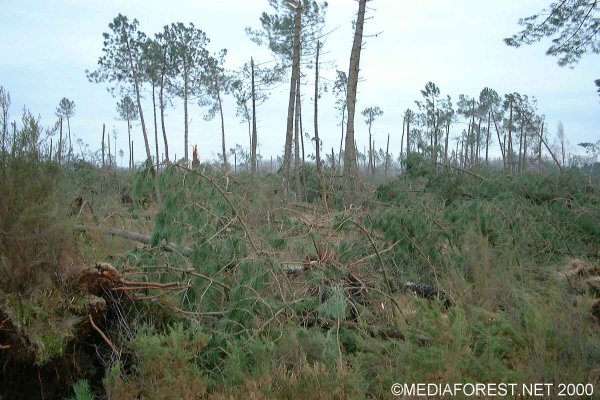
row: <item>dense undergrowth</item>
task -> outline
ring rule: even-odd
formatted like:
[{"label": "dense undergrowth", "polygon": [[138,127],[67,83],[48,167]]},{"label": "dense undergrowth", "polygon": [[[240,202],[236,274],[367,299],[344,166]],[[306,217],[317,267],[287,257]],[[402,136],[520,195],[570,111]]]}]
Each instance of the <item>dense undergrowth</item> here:
[{"label": "dense undergrowth", "polygon": [[[178,165],[167,166],[158,173],[150,166],[135,173],[101,169],[85,163],[59,166],[28,155],[24,158],[3,157],[0,204],[1,320],[8,321],[0,332],[3,359],[2,396],[19,399],[18,385],[55,397],[126,399],[130,398],[299,399],[389,398],[393,382],[545,382],[600,383],[600,346],[597,321],[591,311],[596,300],[595,286],[565,278],[568,264],[586,265],[587,276],[599,275],[600,239],[600,187],[575,171],[558,175],[530,173],[511,176],[485,169],[474,174],[416,163],[404,175],[377,186],[366,184],[351,207],[342,207],[337,175],[329,173],[322,179],[309,167],[303,172],[307,201],[285,202],[277,175],[224,174],[206,165],[191,171]],[[112,287],[92,294],[77,276],[97,262],[110,262],[123,279],[148,285],[139,289]],[[54,369],[63,371],[58,380],[43,372]],[[92,296],[104,305],[91,311]],[[33,383],[12,378],[21,372]],[[86,318],[97,321],[98,330],[91,328]]]}]

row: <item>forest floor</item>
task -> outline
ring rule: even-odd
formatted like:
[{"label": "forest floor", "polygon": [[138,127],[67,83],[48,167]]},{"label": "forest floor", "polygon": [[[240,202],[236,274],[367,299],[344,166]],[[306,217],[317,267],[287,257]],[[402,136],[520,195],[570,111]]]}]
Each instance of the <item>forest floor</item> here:
[{"label": "forest floor", "polygon": [[600,387],[600,186],[578,172],[510,174],[479,168],[474,175],[421,162],[399,177],[365,183],[357,193],[351,208],[342,206],[340,178],[333,170],[319,176],[309,165],[302,170],[303,192],[295,202],[285,200],[278,174],[224,173],[207,165],[191,170],[175,165],[133,172],[99,168],[82,162],[66,166],[15,159],[2,169],[0,208],[0,353],[3,365],[0,381],[0,398],[149,399],[391,399],[393,383],[534,382],[586,384],[597,393]]}]

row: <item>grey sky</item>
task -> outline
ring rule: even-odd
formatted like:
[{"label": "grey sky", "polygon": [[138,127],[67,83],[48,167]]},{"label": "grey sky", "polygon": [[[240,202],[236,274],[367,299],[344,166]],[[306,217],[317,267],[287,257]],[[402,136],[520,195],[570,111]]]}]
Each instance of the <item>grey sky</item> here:
[{"label": "grey sky", "polygon": [[[361,59],[361,73],[357,109],[378,105],[385,112],[373,128],[377,147],[383,146],[389,132],[392,136],[390,148],[396,154],[399,148],[403,111],[408,107],[415,108],[414,102],[427,82],[433,80],[440,88],[443,95],[450,94],[455,105],[460,93],[476,96],[487,85],[502,94],[516,91],[537,98],[539,111],[546,115],[551,135],[555,133],[558,121],[562,121],[572,150],[576,151],[576,142],[600,140],[600,103],[593,82],[600,77],[597,55],[588,55],[573,69],[557,67],[556,59],[544,55],[548,43],[517,49],[506,47],[501,40],[516,32],[518,18],[536,13],[548,4],[550,0],[373,0],[365,34],[382,33],[376,37],[367,38]],[[44,126],[54,123],[54,111],[61,97],[68,97],[76,102],[76,113],[71,123],[72,133],[95,149],[100,147],[102,123],[111,131],[114,124],[118,132],[118,149],[127,149],[125,122],[116,121],[115,100],[107,93],[104,86],[87,82],[84,71],[94,69],[102,47],[102,33],[108,31],[108,25],[118,13],[140,20],[140,29],[149,35],[161,30],[163,25],[175,22],[192,22],[209,35],[211,51],[228,48],[227,68],[236,68],[253,56],[257,62],[272,60],[271,53],[249,41],[244,32],[246,26],[258,28],[260,13],[269,9],[267,0],[175,0],[168,2],[145,0],[126,1],[42,0],[3,0],[0,22],[0,84],[10,91],[12,99],[11,117],[19,121],[22,105],[41,115]],[[338,69],[347,71],[353,32],[351,25],[357,6],[353,0],[330,0],[327,15],[328,30],[334,30],[326,40],[323,59],[336,64]],[[274,90],[271,98],[258,108],[260,153],[264,156],[278,155],[283,147],[288,84],[284,84]],[[190,144],[198,144],[202,158],[213,158],[220,148],[219,123],[203,121],[204,111],[194,104],[191,109]],[[320,100],[320,132],[325,153],[338,148],[340,128],[332,94],[328,93]],[[183,155],[183,122],[180,103],[177,99],[174,107],[168,110],[167,129],[171,154]],[[247,127],[235,116],[235,102],[227,97],[225,104],[228,149],[238,143],[248,147]],[[305,69],[307,85],[303,89],[303,114],[305,130],[312,136],[312,116],[313,70]],[[360,150],[367,142],[367,130],[361,116],[357,116],[357,139]],[[135,126],[136,159],[143,156],[141,129]],[[144,101],[146,117],[150,121],[151,105],[148,96]],[[327,78],[334,79],[335,66],[321,72]],[[465,127],[456,123],[451,133],[457,134]]]}]

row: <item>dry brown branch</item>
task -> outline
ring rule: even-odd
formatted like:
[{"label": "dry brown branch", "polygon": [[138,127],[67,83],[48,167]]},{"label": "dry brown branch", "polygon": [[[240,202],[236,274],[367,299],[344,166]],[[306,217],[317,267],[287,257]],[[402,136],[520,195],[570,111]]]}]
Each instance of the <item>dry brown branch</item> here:
[{"label": "dry brown branch", "polygon": [[113,351],[115,354],[119,354],[116,348],[110,340],[99,327],[95,324],[91,315],[92,314],[88,314],[89,320],[91,324],[91,325],[98,333],[102,338],[109,346]]}]

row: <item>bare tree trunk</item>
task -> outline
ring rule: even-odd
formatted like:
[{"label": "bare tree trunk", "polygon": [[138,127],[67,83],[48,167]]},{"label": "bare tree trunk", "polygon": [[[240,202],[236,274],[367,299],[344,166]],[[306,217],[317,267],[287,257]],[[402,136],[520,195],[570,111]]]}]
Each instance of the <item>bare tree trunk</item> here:
[{"label": "bare tree trunk", "polygon": [[482,119],[481,117],[479,118],[478,129],[476,139],[476,150],[475,155],[476,153],[475,160],[475,164],[479,166],[480,156],[480,148],[481,142],[480,144],[481,136],[481,127]]},{"label": "bare tree trunk", "polygon": [[319,56],[321,44],[320,41],[317,41],[317,46],[315,66],[315,84],[314,107],[314,126],[315,136],[316,158],[316,163],[317,171],[320,176],[321,173],[320,144],[319,134],[318,129],[318,109],[319,87]]},{"label": "bare tree trunk", "polygon": [[492,113],[492,120],[494,124],[497,133],[498,143],[501,151],[503,164],[504,169],[505,171],[507,166],[506,162],[506,158],[505,149],[502,142],[497,124],[495,120],[495,117]]},{"label": "bare tree trunk", "polygon": [[344,167],[344,176],[345,180],[344,201],[345,205],[350,205],[353,189],[357,187],[358,181],[358,171],[356,161],[356,152],[354,144],[354,123],[360,59],[362,44],[366,4],[367,0],[359,0],[359,6],[351,55],[348,79],[347,101],[346,102],[348,109],[348,122],[346,135],[346,139]]},{"label": "bare tree trunk", "polygon": [[448,153],[449,139],[450,125],[450,121],[447,121],[446,128],[444,154],[444,163],[447,164],[448,164]]},{"label": "bare tree trunk", "polygon": [[408,115],[408,117],[406,119],[406,159],[408,159],[410,154],[410,115]]},{"label": "bare tree trunk", "polygon": [[68,161],[71,161],[72,155],[72,144],[70,128],[70,119],[67,115],[68,131],[69,148],[68,157]]},{"label": "bare tree trunk", "polygon": [[489,152],[490,130],[491,116],[491,111],[489,111],[488,116],[487,130],[486,137],[486,146],[485,161],[487,167],[489,164],[489,160],[488,156]]},{"label": "bare tree trunk", "polygon": [[[296,94],[295,121],[294,128],[294,142],[295,148],[294,152],[295,160],[294,166],[295,188],[296,200],[300,200],[301,198],[300,165],[300,150],[299,135],[301,135],[300,122],[300,111],[299,106],[300,98],[299,100],[300,95],[297,87]],[[299,87],[299,79],[297,82]]]},{"label": "bare tree trunk", "polygon": [[164,71],[161,80],[161,85],[159,93],[160,111],[161,121],[161,125],[163,137],[164,144],[165,156],[166,161],[169,161],[169,157],[168,144],[165,125],[165,120],[164,111],[165,107],[164,98]]},{"label": "bare tree trunk", "polygon": [[134,142],[132,140],[130,144],[130,149],[131,153],[130,155],[131,165],[131,169],[132,171],[135,170],[134,161],[134,150],[133,146]]},{"label": "bare tree trunk", "polygon": [[59,137],[58,156],[58,163],[61,164],[62,164],[62,156],[63,136],[63,121],[62,116],[59,121],[60,121],[59,124],[60,128],[59,129]]},{"label": "bare tree trunk", "polygon": [[385,168],[385,176],[387,179],[388,174],[389,162],[389,146],[390,134],[388,134],[386,151]]},{"label": "bare tree trunk", "polygon": [[294,38],[292,56],[292,71],[290,85],[290,91],[288,108],[286,132],[286,138],[283,165],[283,187],[286,197],[289,190],[289,185],[291,157],[293,135],[294,123],[294,117],[296,110],[296,92],[298,84],[300,72],[300,38],[302,18],[301,1],[297,0],[294,3],[295,8],[294,25]]},{"label": "bare tree trunk", "polygon": [[375,156],[376,156],[375,151],[375,142],[373,139],[372,146],[372,152],[373,150],[372,157],[372,166],[371,168],[372,176],[375,176],[375,169],[376,165]]},{"label": "bare tree trunk", "polygon": [[525,133],[523,137],[523,168],[522,166],[523,171],[525,171],[527,167],[528,163],[528,159],[527,154],[528,149],[527,134]]},{"label": "bare tree trunk", "polygon": [[333,146],[332,148],[332,160],[331,164],[332,172],[332,174],[334,170],[335,172],[335,164],[336,166],[335,158],[335,154]]},{"label": "bare tree trunk", "polygon": [[562,158],[562,162],[563,168],[565,165],[565,150],[564,133],[561,137],[561,148]]},{"label": "bare tree trunk", "polygon": [[153,81],[152,84],[152,93],[153,115],[154,129],[155,137],[156,167],[156,168],[158,172],[160,161],[160,157],[158,141],[158,132],[157,117],[156,108],[155,89],[155,85]]},{"label": "bare tree trunk", "polygon": [[253,58],[251,58],[251,67],[252,77],[251,75],[252,85],[251,89],[252,91],[252,124],[251,147],[251,154],[252,174],[256,173],[257,165],[257,159],[256,155],[257,149],[257,138],[256,115],[256,104],[255,81],[255,71]]},{"label": "bare tree trunk", "polygon": [[224,116],[223,112],[222,101],[218,82],[216,82],[217,97],[220,115],[221,124],[222,142],[222,152],[223,164],[225,171],[229,170],[229,166],[227,158],[226,146],[225,135]]},{"label": "bare tree trunk", "polygon": [[371,171],[374,176],[373,165],[373,150],[372,143],[371,124],[371,120],[372,116],[370,116],[369,123],[369,149],[368,160],[368,164],[366,172],[368,174],[370,169]]},{"label": "bare tree trunk", "polygon": [[189,159],[188,156],[188,148],[189,144],[188,140],[189,136],[188,127],[188,100],[189,80],[187,68],[187,65],[184,64],[183,68],[184,84],[184,144],[184,160],[187,168]]},{"label": "bare tree trunk", "polygon": [[475,128],[475,101],[473,98],[472,103],[472,107],[471,114],[472,114],[470,130],[470,135],[468,144],[470,145],[469,160],[469,166],[472,167],[475,165],[475,155],[474,150],[475,140],[474,136],[475,136],[474,132]]},{"label": "bare tree trunk", "polygon": [[346,105],[344,104],[342,112],[341,133],[341,137],[339,150],[338,159],[338,169],[341,173],[342,152],[343,147],[342,146],[344,142],[344,125],[345,119]]},{"label": "bare tree trunk", "polygon": [[102,147],[101,151],[102,155],[102,167],[105,167],[105,124],[103,124],[102,137]]},{"label": "bare tree trunk", "polygon": [[129,152],[129,169],[132,170],[133,170],[133,151],[131,137],[131,128],[130,121],[128,118],[127,121],[128,132]]},{"label": "bare tree trunk", "polygon": [[405,131],[405,120],[406,118],[404,116],[403,120],[402,129],[401,142],[399,159],[400,161],[400,173],[402,170],[402,163],[404,159],[403,156],[403,150]]},{"label": "bare tree trunk", "polygon": [[[111,146],[110,139],[110,134],[107,135],[107,139],[108,155],[109,167],[112,166]],[[116,153],[115,156],[116,158]]]},{"label": "bare tree trunk", "polygon": [[296,104],[299,120],[299,127],[300,137],[299,135],[301,146],[301,155],[302,153],[301,163],[302,167],[305,163],[305,148],[304,141],[302,112],[301,103],[301,95],[300,78],[298,84],[296,95],[297,95]]},{"label": "bare tree trunk", "polygon": [[512,98],[509,103],[510,112],[509,115],[508,136],[508,149],[509,165],[511,172],[514,172],[513,154],[512,141],[512,127],[513,115],[513,111]]},{"label": "bare tree trunk", "polygon": [[519,141],[519,148],[518,165],[517,172],[522,172],[523,168],[523,157],[522,153],[523,149],[523,126],[521,122]]}]

